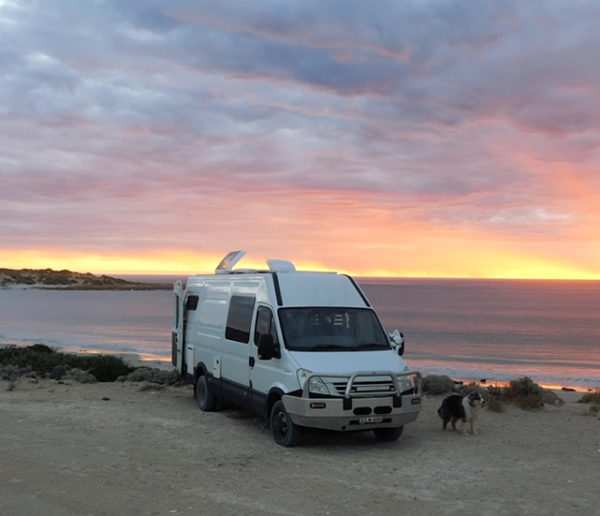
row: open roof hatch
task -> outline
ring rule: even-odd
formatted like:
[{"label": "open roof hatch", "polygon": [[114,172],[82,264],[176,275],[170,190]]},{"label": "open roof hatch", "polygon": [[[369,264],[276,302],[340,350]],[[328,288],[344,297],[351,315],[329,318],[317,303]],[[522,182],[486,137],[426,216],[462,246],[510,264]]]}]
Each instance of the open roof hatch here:
[{"label": "open roof hatch", "polygon": [[[233,272],[233,268],[245,255],[247,251],[241,250],[229,252],[221,261],[215,269],[215,274],[223,274],[235,272],[256,272],[255,270],[249,269],[238,269]],[[297,270],[291,261],[277,259],[270,259],[266,261],[270,272],[292,272]]]},{"label": "open roof hatch", "polygon": [[221,261],[218,265],[215,270],[215,274],[222,274],[226,273],[231,272],[233,267],[243,258],[247,251],[242,250],[238,250],[229,252]]}]

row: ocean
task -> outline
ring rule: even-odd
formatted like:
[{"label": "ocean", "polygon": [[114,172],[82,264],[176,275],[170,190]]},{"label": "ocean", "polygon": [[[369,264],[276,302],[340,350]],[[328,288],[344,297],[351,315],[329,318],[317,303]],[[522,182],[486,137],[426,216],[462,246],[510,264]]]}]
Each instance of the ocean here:
[{"label": "ocean", "polygon": [[[581,389],[600,388],[600,282],[523,280],[385,279],[366,278],[359,281],[387,330],[398,328],[404,333],[406,341],[405,358],[411,368],[426,374],[444,374],[457,379],[481,381],[491,384],[526,376],[543,385],[575,387]],[[28,345],[41,342],[62,351],[137,354],[143,359],[170,361],[173,294],[169,291],[73,291],[22,289],[0,289],[0,344]]]}]

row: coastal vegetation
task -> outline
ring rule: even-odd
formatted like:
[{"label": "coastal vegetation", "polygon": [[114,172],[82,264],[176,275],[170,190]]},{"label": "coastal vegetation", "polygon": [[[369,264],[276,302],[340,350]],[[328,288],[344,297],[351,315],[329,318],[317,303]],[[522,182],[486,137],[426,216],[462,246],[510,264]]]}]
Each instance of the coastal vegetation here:
[{"label": "coastal vegetation", "polygon": [[26,347],[9,346],[0,349],[0,379],[7,380],[13,384],[20,377],[26,377],[38,379],[44,378],[62,381],[68,380],[85,383],[123,381],[142,382],[158,385],[182,385],[183,382],[175,370],[166,371],[154,368],[144,367],[135,368],[129,365],[121,358],[116,356],[99,354],[75,354],[58,352],[43,344],[36,344]]},{"label": "coastal vegetation", "polygon": [[542,408],[545,404],[554,405],[561,405],[564,401],[551,390],[543,388],[528,377],[524,377],[512,380],[505,386],[489,386],[485,387],[479,384],[473,383],[466,385],[456,382],[450,377],[443,375],[430,375],[423,378],[423,389],[426,394],[439,395],[454,392],[465,395],[475,390],[480,392],[486,400],[489,409],[498,412],[503,412],[506,403],[511,403],[523,409],[530,410]]},{"label": "coastal vegetation", "polygon": [[3,379],[13,380],[17,377],[25,375],[61,380],[68,377],[77,380],[107,382],[114,381],[119,377],[131,373],[134,369],[118,357],[114,356],[97,354],[75,354],[58,352],[43,344],[36,344],[26,347],[11,346],[0,349],[0,373]]},{"label": "coastal vegetation", "polygon": [[595,389],[594,391],[584,394],[580,400],[577,401],[580,403],[586,403],[591,404],[589,411],[593,414],[600,415],[600,389]]},{"label": "coastal vegetation", "polygon": [[[11,346],[0,348],[0,379],[8,380],[13,386],[18,377],[43,378],[58,380],[69,380],[83,383],[124,381],[143,382],[157,388],[166,385],[183,385],[183,381],[176,371],[145,367],[135,368],[129,365],[120,357],[100,354],[76,354],[59,352],[44,344],[36,344],[26,347]],[[528,410],[543,408],[545,404],[560,405],[564,402],[552,391],[541,387],[528,376],[512,380],[505,386],[484,386],[474,383],[464,385],[445,375],[428,375],[423,378],[423,393],[436,396],[454,392],[465,395],[476,389],[485,397],[489,410],[502,413],[507,402]],[[591,412],[598,412],[600,405],[600,389],[583,395],[579,402],[592,404]]]}]

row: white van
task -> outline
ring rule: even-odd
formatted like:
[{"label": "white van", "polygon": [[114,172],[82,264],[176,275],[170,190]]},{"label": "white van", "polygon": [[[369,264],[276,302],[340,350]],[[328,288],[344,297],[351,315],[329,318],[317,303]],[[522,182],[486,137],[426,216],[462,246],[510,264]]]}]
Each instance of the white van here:
[{"label": "white van", "polygon": [[404,344],[402,334],[397,330],[387,335],[365,295],[351,277],[333,272],[297,272],[292,262],[268,259],[266,270],[232,269],[246,252],[234,250],[223,259],[213,275],[199,275],[188,278],[185,290],[181,282],[174,283],[175,317],[172,335],[172,362],[182,376],[195,386],[194,393],[198,406],[205,411],[214,410],[220,398],[267,417],[275,441],[282,446],[292,446],[298,442],[303,426],[340,431],[372,431],[379,440],[394,441],[401,435],[404,425],[417,419],[421,404],[421,374],[409,370],[402,358]]}]

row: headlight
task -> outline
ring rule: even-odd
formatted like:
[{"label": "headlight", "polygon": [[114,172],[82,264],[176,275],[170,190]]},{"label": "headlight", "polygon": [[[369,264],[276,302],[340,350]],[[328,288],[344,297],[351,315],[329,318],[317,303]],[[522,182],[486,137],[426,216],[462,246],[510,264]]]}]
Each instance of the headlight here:
[{"label": "headlight", "polygon": [[312,372],[308,370],[304,369],[298,369],[297,372],[297,377],[301,388],[303,388],[307,378],[312,374]]},{"label": "headlight", "polygon": [[329,392],[326,385],[320,377],[313,377],[309,380],[309,384],[308,388],[309,392],[316,394],[329,395]]},{"label": "headlight", "polygon": [[414,384],[411,376],[397,376],[401,392],[412,389],[414,386]]},{"label": "headlight", "polygon": [[[308,387],[308,391],[315,394],[330,395],[327,387],[321,378],[315,376],[310,379]],[[298,380],[301,388],[304,388],[307,379],[313,372],[305,369],[297,369],[297,374]]]}]

